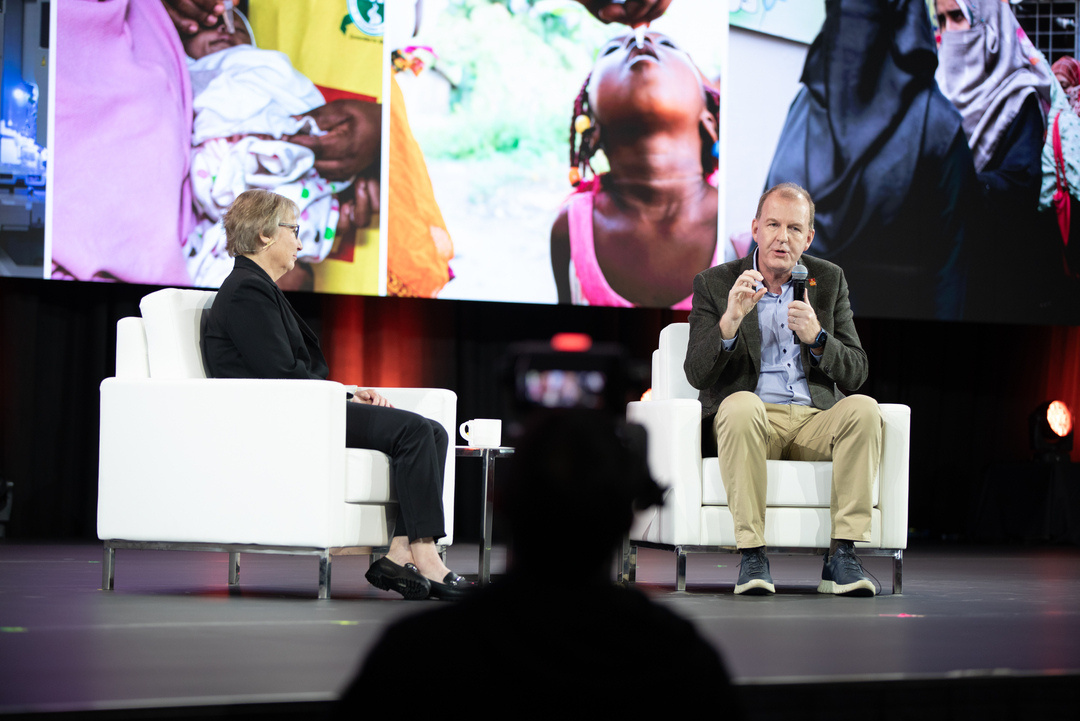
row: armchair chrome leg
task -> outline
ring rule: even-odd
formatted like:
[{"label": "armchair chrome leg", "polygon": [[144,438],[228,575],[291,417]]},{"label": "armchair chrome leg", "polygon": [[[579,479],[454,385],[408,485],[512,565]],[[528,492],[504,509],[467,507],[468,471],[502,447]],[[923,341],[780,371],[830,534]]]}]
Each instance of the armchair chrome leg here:
[{"label": "armchair chrome leg", "polygon": [[676,589],[679,591],[686,591],[686,554],[680,546],[676,546],[675,550],[676,558]]},{"label": "armchair chrome leg", "polygon": [[630,544],[628,536],[623,535],[620,545],[618,559],[618,566],[616,574],[616,582],[620,584],[625,584],[629,582],[629,564]]},{"label": "armchair chrome leg", "polygon": [[329,599],[331,590],[331,556],[328,548],[319,555],[319,582],[318,599]]},{"label": "armchair chrome leg", "polygon": [[114,590],[114,575],[115,549],[107,544],[104,545],[102,567],[102,590]]},{"label": "armchair chrome leg", "polygon": [[228,577],[228,582],[231,587],[239,584],[239,578],[240,570],[239,559],[240,555],[239,552],[229,552],[229,558],[228,562],[229,566]]},{"label": "armchair chrome leg", "polygon": [[903,550],[897,550],[894,556],[893,563],[893,594],[902,594],[902,584],[903,554]]}]

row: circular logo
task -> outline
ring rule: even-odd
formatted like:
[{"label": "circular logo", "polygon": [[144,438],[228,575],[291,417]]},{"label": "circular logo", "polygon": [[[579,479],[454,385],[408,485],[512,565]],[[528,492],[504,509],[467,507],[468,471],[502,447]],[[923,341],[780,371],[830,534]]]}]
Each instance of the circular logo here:
[{"label": "circular logo", "polygon": [[361,32],[369,36],[380,37],[384,34],[384,0],[347,0],[347,4],[349,15],[352,21]]}]

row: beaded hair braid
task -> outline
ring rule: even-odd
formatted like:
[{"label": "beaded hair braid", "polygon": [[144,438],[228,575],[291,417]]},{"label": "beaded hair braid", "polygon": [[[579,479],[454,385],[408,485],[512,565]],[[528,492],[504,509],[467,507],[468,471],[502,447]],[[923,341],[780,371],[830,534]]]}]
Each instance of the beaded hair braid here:
[{"label": "beaded hair braid", "polygon": [[571,185],[576,187],[581,181],[587,169],[590,174],[595,175],[591,166],[590,161],[597,148],[595,127],[592,121],[591,109],[589,105],[588,88],[591,78],[591,71],[582,86],[575,100],[570,129],[570,169],[569,178]]},{"label": "beaded hair braid", "polygon": [[[572,186],[577,187],[587,175],[595,176],[590,160],[600,146],[589,102],[588,89],[591,78],[591,72],[583,84],[575,100],[570,129],[570,164],[569,179]],[[701,159],[704,177],[708,177],[718,169],[718,156],[717,147],[703,131]],[[709,113],[719,120],[720,93],[709,85],[704,85],[706,106]]]}]

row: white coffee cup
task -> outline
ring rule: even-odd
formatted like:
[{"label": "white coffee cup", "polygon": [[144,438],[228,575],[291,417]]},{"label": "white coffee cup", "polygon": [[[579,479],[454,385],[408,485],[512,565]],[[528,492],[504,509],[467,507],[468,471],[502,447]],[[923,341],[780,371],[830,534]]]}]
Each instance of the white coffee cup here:
[{"label": "white coffee cup", "polygon": [[501,433],[502,421],[498,419],[472,419],[461,424],[459,428],[460,434],[467,442],[470,447],[499,447],[501,443]]}]

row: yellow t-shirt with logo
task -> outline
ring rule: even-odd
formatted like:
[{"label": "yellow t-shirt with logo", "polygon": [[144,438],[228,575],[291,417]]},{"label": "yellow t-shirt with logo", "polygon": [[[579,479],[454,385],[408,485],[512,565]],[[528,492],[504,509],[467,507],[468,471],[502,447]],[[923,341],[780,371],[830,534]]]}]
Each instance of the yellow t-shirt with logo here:
[{"label": "yellow t-shirt with logo", "polygon": [[[383,37],[367,35],[354,23],[348,7],[357,4],[359,11],[370,11],[369,3],[343,0],[250,0],[251,22],[258,47],[278,50],[288,55],[294,66],[316,84],[328,102],[340,97],[356,97],[382,103]],[[423,155],[410,130],[401,93],[392,77],[388,200],[391,210],[388,220],[387,267],[387,295],[434,297],[450,279],[449,261],[453,256],[453,245],[434,196]],[[357,232],[351,261],[334,259],[341,254],[337,247],[331,257],[313,266],[316,291],[374,295],[379,293],[379,224],[377,215],[370,227]]]},{"label": "yellow t-shirt with logo", "polygon": [[[327,102],[344,96],[376,102],[382,101],[383,38],[364,35],[351,20],[345,0],[250,0],[250,20],[258,47],[284,52],[298,71],[304,74],[319,88]],[[379,219],[377,214],[369,227],[357,231],[351,254],[341,249],[342,240],[337,241],[331,257],[312,265],[317,292],[377,295],[379,291]]]}]

